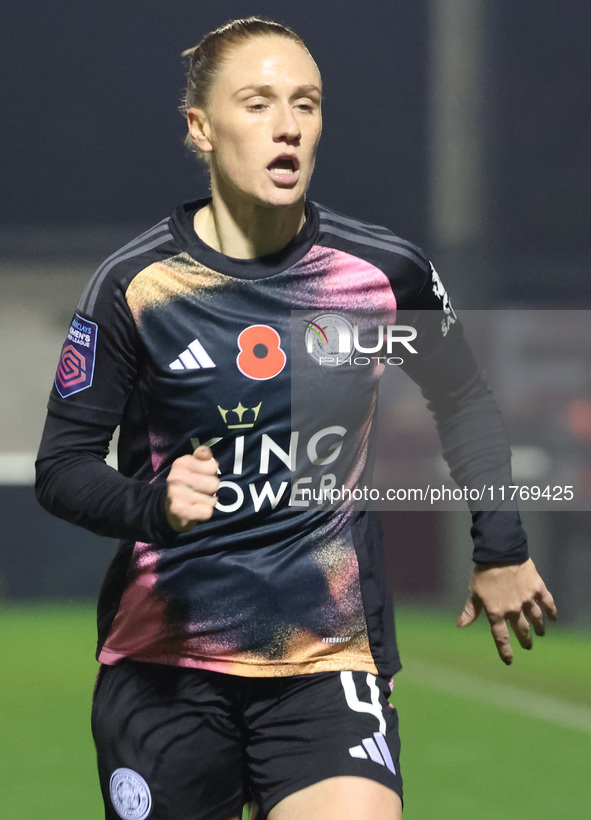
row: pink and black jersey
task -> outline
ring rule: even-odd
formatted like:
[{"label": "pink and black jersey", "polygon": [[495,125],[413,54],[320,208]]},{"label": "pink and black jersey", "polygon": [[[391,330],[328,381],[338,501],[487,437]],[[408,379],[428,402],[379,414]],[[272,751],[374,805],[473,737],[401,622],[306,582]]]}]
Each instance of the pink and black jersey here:
[{"label": "pink and black jersey", "polygon": [[[390,600],[383,573],[379,531],[373,514],[350,505],[323,505],[304,491],[313,487],[356,486],[371,467],[376,391],[382,366],[378,360],[360,376],[345,366],[320,367],[318,350],[329,350],[326,317],[381,315],[394,317],[402,311],[418,318],[413,342],[418,352],[402,366],[419,383],[435,415],[452,473],[461,483],[484,471],[499,480],[509,472],[509,453],[495,405],[464,340],[460,326],[437,274],[419,249],[383,228],[347,218],[308,202],[304,228],[282,251],[259,259],[229,259],[201,242],[193,230],[193,215],[206,201],[189,203],[117,252],[101,266],[83,294],[62,351],[38,462],[38,495],[46,509],[94,531],[123,539],[105,580],[99,602],[99,660],[110,665],[124,658],[252,676],[280,676],[348,669],[391,675],[399,668]],[[201,444],[209,445],[220,465],[221,486],[213,518],[184,534],[176,534],[167,524],[164,508],[167,475],[173,461]],[[516,512],[473,513],[474,559],[483,563],[523,561],[527,555],[526,541]],[[120,426],[118,472],[103,463],[115,427]],[[484,413],[493,430],[483,450],[478,424]]]}]

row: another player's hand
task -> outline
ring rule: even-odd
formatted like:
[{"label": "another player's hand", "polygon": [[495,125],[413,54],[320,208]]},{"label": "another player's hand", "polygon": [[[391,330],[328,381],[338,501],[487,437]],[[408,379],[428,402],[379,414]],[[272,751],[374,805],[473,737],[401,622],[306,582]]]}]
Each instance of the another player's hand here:
[{"label": "another player's hand", "polygon": [[218,462],[213,458],[211,450],[205,446],[200,446],[190,455],[182,456],[173,462],[167,481],[167,493],[165,502],[167,519],[171,527],[178,532],[187,532],[200,522],[210,519],[217,501],[217,493],[220,483],[218,476]]},{"label": "another player's hand", "polygon": [[500,658],[508,665],[513,661],[513,655],[508,624],[510,624],[521,646],[526,649],[531,649],[532,645],[530,622],[536,635],[541,636],[545,633],[544,612],[550,620],[556,620],[557,611],[553,598],[536,569],[532,560],[528,559],[525,563],[516,565],[475,566],[469,586],[470,596],[461,615],[456,622],[456,626],[465,627],[473,623],[484,609],[491,626],[491,630]]}]

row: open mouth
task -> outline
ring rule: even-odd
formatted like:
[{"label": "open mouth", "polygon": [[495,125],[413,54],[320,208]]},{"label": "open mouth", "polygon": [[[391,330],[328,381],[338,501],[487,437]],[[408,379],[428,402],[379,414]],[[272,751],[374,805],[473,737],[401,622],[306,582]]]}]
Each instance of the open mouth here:
[{"label": "open mouth", "polygon": [[297,157],[289,156],[279,156],[272,161],[266,168],[274,181],[280,184],[293,184],[297,179],[299,175],[299,162]]}]

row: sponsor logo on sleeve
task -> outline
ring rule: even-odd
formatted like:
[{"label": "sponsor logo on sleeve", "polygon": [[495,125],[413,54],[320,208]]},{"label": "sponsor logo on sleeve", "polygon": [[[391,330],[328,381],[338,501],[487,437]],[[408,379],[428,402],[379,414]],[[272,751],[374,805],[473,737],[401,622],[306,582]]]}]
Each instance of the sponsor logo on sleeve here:
[{"label": "sponsor logo on sleeve", "polygon": [[64,398],[89,388],[93,381],[96,353],[96,345],[98,330],[97,324],[75,314],[69,329],[68,335],[62,349],[57,371],[55,383],[59,394]]},{"label": "sponsor logo on sleeve", "polygon": [[441,279],[432,264],[430,264],[432,279],[432,285],[433,293],[441,300],[444,316],[441,322],[441,327],[442,335],[446,336],[452,325],[456,323],[457,317],[454,311],[447,293]]}]

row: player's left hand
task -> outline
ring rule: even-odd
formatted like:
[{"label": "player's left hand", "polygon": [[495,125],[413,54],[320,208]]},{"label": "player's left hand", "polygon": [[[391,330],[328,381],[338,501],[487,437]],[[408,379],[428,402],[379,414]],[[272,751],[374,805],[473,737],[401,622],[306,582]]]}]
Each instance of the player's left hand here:
[{"label": "player's left hand", "polygon": [[552,622],[557,618],[556,605],[544,582],[538,573],[532,560],[528,559],[525,563],[514,565],[475,565],[469,585],[470,595],[462,613],[456,622],[456,626],[465,627],[473,623],[484,609],[491,627],[491,631],[500,657],[507,665],[511,664],[513,657],[508,624],[510,624],[521,646],[526,649],[532,649],[530,622],[536,635],[541,636],[545,633],[544,612]]}]

